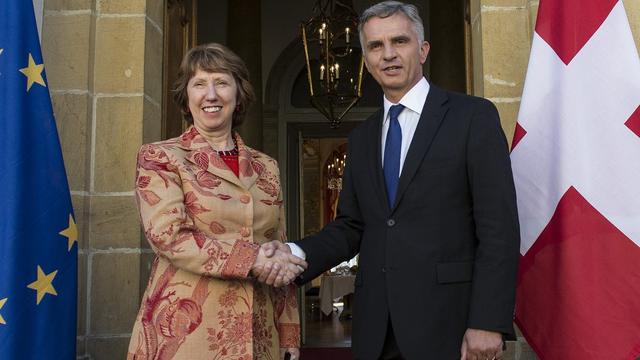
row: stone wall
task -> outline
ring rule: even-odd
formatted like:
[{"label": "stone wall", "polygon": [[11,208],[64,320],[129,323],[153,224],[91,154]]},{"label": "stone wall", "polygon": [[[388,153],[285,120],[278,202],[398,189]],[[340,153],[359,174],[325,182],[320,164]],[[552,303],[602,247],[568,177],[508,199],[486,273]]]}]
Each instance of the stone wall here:
[{"label": "stone wall", "polygon": [[62,145],[79,232],[78,358],[119,359],[125,355],[132,326],[146,282],[151,254],[142,240],[133,192],[136,154],[142,142],[160,140],[162,85],[163,12],[164,0],[44,0],[43,50],[50,90]]},{"label": "stone wall", "polygon": [[495,103],[500,113],[505,132],[510,140],[513,133],[527,66],[538,1],[522,0],[482,0],[479,14],[482,27],[482,51],[481,58],[482,68],[481,72],[474,71],[476,81],[475,86],[475,91]]}]

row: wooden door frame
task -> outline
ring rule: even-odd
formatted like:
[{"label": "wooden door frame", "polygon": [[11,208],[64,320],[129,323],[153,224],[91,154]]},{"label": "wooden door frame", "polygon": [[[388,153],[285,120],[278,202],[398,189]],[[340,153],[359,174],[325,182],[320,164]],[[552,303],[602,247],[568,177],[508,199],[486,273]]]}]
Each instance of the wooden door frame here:
[{"label": "wooden door frame", "polygon": [[[172,138],[179,135],[186,129],[187,125],[183,120],[180,112],[173,100],[173,95],[172,88],[176,79],[181,60],[189,49],[193,47],[197,42],[197,0],[166,0],[164,5],[163,44],[163,65],[162,98],[163,102],[162,109],[161,133],[162,139]],[[176,39],[172,36],[173,32],[179,32],[178,37],[178,44],[175,43]],[[177,14],[172,14],[172,12],[177,12]]]}]

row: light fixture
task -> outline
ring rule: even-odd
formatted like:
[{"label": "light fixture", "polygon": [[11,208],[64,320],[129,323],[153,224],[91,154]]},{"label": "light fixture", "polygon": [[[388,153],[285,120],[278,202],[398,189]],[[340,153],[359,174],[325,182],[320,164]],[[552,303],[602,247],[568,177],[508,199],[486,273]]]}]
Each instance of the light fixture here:
[{"label": "light fixture", "polygon": [[331,155],[326,171],[327,183],[327,189],[332,190],[339,192],[342,188],[342,178],[346,162],[346,154],[334,151]]},{"label": "light fixture", "polygon": [[313,8],[314,16],[301,24],[301,33],[304,49],[311,104],[329,120],[332,128],[338,127],[343,117],[358,101],[362,94],[361,90],[364,63],[358,37],[358,17],[353,7],[351,0],[318,0]]}]

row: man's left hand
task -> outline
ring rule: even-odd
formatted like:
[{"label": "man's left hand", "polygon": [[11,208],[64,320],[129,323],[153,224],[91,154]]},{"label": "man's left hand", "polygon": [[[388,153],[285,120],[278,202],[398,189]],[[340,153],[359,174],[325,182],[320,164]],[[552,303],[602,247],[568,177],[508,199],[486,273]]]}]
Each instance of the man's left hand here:
[{"label": "man's left hand", "polygon": [[465,333],[462,343],[461,350],[461,360],[498,360],[502,358],[503,354],[502,347],[503,345],[501,333],[490,331],[469,328]]}]

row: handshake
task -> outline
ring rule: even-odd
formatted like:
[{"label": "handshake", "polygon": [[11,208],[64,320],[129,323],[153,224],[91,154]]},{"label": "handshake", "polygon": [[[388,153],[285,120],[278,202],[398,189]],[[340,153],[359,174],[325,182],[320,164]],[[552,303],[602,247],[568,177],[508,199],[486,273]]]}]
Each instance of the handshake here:
[{"label": "handshake", "polygon": [[307,268],[307,263],[302,259],[292,254],[289,246],[279,241],[275,240],[270,242],[262,244],[259,250],[258,255],[251,269],[252,275],[259,281],[268,285],[279,287],[288,285]]}]

